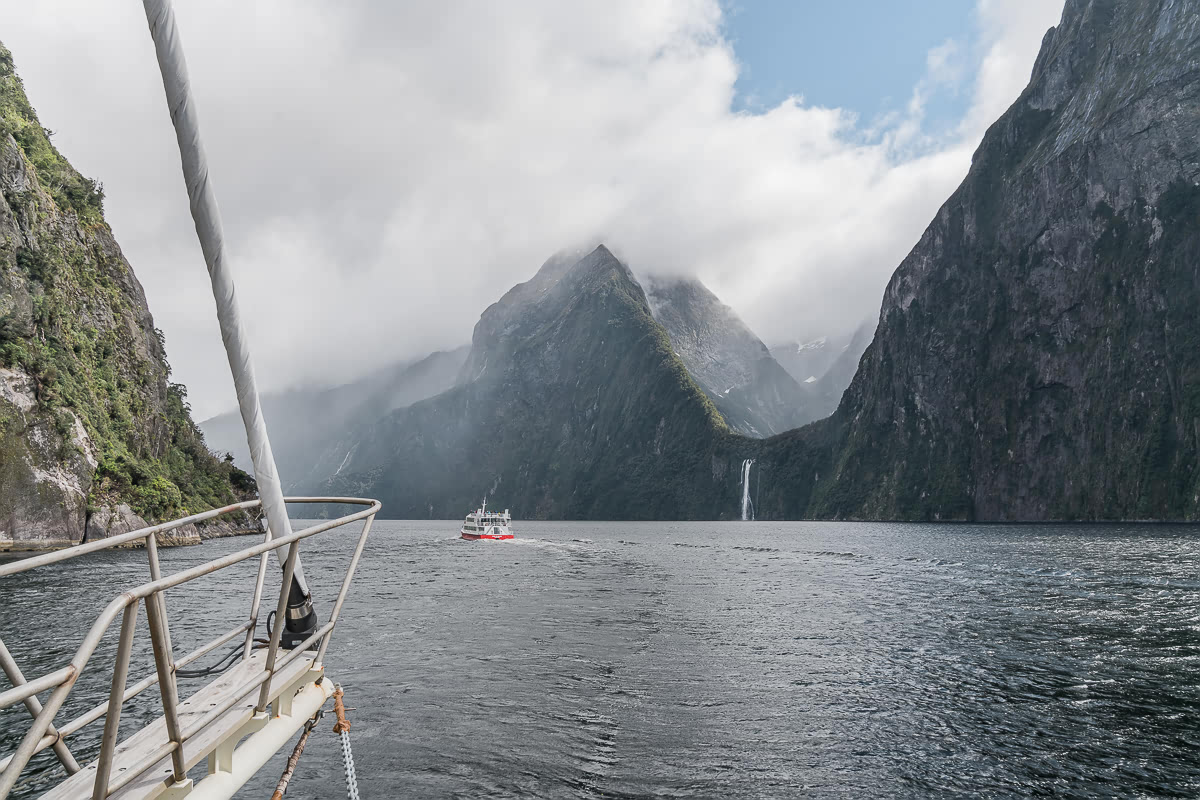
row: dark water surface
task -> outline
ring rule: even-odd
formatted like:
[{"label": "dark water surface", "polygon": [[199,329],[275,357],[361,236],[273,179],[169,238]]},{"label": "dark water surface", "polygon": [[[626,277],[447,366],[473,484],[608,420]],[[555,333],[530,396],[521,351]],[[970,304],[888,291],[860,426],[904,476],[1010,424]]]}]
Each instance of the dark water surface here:
[{"label": "dark water surface", "polygon": [[[820,523],[520,523],[513,542],[466,542],[455,538],[457,522],[377,522],[327,662],[329,676],[345,686],[360,788],[364,797],[561,797],[1200,796],[1200,529],[1192,527],[981,526]],[[125,551],[2,580],[0,633],[28,674],[65,662],[82,632],[113,594],[145,578],[145,553]],[[233,576],[169,594],[176,653],[234,624],[249,605]],[[311,739],[287,798],[344,798],[339,750],[327,719]],[[319,599],[332,597],[351,542],[326,535],[305,543],[304,562]],[[62,720],[106,696],[115,629]],[[163,552],[173,570],[250,545],[244,538]],[[283,752],[238,796],[267,798],[282,768]],[[0,750],[11,753],[23,708],[0,714]],[[123,732],[152,711],[150,701],[128,704]],[[40,758],[44,774],[24,786],[30,796],[52,778],[52,759]]]}]

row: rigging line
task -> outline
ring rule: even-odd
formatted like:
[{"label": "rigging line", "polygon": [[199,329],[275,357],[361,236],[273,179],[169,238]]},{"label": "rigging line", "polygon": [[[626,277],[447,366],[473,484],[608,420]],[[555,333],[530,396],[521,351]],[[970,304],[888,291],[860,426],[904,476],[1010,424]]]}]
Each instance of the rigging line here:
[{"label": "rigging line", "polygon": [[[191,92],[185,55],[170,0],[142,0],[154,44],[172,124],[175,129],[192,217],[210,278],[222,338],[234,383],[259,495],[268,523],[264,536],[268,539],[290,536],[292,530],[258,392],[247,332],[239,308],[232,271],[227,262],[221,217],[209,173],[205,150],[201,139],[198,113]],[[299,541],[287,545],[286,552],[274,551],[281,567],[291,574],[290,585],[285,587],[287,615],[282,626],[281,646],[290,649],[306,639],[317,627],[318,619],[299,555]],[[260,599],[256,589],[251,616],[256,616]]]},{"label": "rigging line", "polygon": [[[209,274],[222,337],[235,386],[241,416],[244,424],[257,486],[268,521],[268,536],[279,538],[292,533],[276,465],[261,407],[246,329],[239,310],[232,271],[227,263],[221,219],[202,141],[196,104],[191,94],[187,66],[178,29],[170,0],[143,0],[147,20],[154,43],[171,119],[176,132],[193,220]],[[311,596],[298,559],[295,566],[295,582],[305,596]],[[286,555],[276,550],[281,566]]]},{"label": "rigging line", "polygon": [[287,762],[283,773],[270,800],[282,800],[287,790],[289,783],[305,747],[308,738],[315,726],[324,715],[323,707],[310,719],[304,725],[303,732]]}]

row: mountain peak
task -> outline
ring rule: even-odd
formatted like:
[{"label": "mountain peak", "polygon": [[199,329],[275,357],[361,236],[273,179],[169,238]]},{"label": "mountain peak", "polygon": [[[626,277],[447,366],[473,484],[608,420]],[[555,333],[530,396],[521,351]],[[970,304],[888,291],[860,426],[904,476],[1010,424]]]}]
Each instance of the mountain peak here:
[{"label": "mountain peak", "polygon": [[[669,335],[652,316],[644,293],[629,269],[604,246],[597,247],[556,277],[547,272],[512,290],[482,315],[458,385],[441,395],[397,411],[357,431],[322,461],[337,470],[321,490],[350,485],[383,498],[391,513],[403,516],[454,515],[484,492],[494,493],[522,517],[669,517],[716,513],[735,507],[736,486],[728,465],[714,471],[711,454],[696,456],[696,448],[729,435],[723,419],[672,350]],[[668,475],[686,476],[661,489],[658,484]]]},{"label": "mountain peak", "polygon": [[610,270],[617,270],[629,279],[634,280],[632,273],[627,266],[610,251],[604,244],[600,244],[570,268],[570,272],[597,274]]},{"label": "mountain peak", "polygon": [[[495,364],[507,359],[510,349],[530,328],[544,324],[561,313],[567,298],[579,301],[602,290],[613,279],[637,302],[645,305],[644,293],[629,269],[601,244],[582,257],[578,257],[579,251],[564,250],[551,257],[530,280],[515,286],[482,313],[473,333],[471,351],[460,373],[459,383],[468,383],[485,376],[495,377]],[[492,372],[488,371],[488,363],[493,365]]]}]

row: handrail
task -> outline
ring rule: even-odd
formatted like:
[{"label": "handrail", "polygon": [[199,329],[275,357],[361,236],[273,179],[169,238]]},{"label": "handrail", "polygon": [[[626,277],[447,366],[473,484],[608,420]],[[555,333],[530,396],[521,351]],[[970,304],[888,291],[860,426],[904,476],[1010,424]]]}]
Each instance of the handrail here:
[{"label": "handrail", "polygon": [[23,684],[0,694],[0,709],[6,708],[53,687],[57,686],[73,676],[73,670],[69,667],[65,667]]},{"label": "handrail", "polygon": [[[247,630],[247,623],[243,623],[219,638],[215,639],[175,662],[176,669],[182,667],[233,639]],[[63,736],[74,733],[103,716],[108,706],[107,700],[62,726],[60,730]],[[122,697],[122,704],[158,682],[158,672],[153,672],[125,691]],[[0,762],[0,768],[4,767],[4,762]]]},{"label": "handrail", "polygon": [[[261,500],[241,502],[199,513],[165,523],[140,529],[111,537],[81,544],[35,556],[23,558],[0,565],[0,578],[26,571],[52,563],[56,563],[147,538],[152,534],[163,533],[191,524],[208,520],[225,514],[261,506]],[[365,498],[313,497],[284,497],[286,503],[368,505],[378,502]],[[341,524],[354,520],[345,520]]]},{"label": "handrail", "polygon": [[[101,799],[137,777],[167,753],[174,756],[178,780],[184,744],[256,688],[263,687],[258,708],[264,707],[273,675],[320,641],[314,664],[319,666],[344,602],[373,521],[382,504],[365,498],[293,497],[286,502],[364,505],[368,508],[277,538],[269,538],[259,544],[167,576],[158,575],[157,534],[236,510],[255,507],[259,501],[239,503],[88,544],[0,566],[0,577],[144,539],[150,559],[152,580],[120,594],[105,607],[87,633],[68,665],[0,694],[0,710],[48,689],[54,690],[33,720],[16,752],[0,762],[0,799],[6,797],[31,757],[102,717],[113,717],[106,725],[93,796]],[[163,685],[163,710],[172,718],[175,693],[175,669],[221,646],[244,632],[252,639],[264,570],[259,568],[251,619],[173,662],[163,591],[280,548],[289,547],[288,563],[298,557],[299,541],[358,520],[365,521],[328,622],[292,651],[276,661],[281,624],[272,633],[265,670],[238,687],[236,697],[229,698],[183,731],[169,724],[170,741],[157,752],[124,770],[118,780],[109,781],[121,705],[157,682]],[[117,666],[108,700],[47,735],[53,720],[116,617],[125,614],[117,657]],[[156,672],[126,690],[125,684],[137,606],[145,599],[151,620]],[[284,578],[278,602],[286,603],[289,582]]]},{"label": "handrail", "polygon": [[[32,557],[25,558],[0,565],[0,578],[50,564],[70,559],[144,539],[153,534],[170,531],[186,525],[208,520],[221,515],[258,506],[261,501],[255,500],[233,504],[157,525],[82,544]],[[297,498],[289,498],[289,502],[306,502]]]},{"label": "handrail", "polygon": [[[47,735],[54,739],[51,743],[60,762],[70,775],[82,769],[64,742],[60,740],[61,734],[51,724],[47,730]],[[5,645],[0,640],[0,668],[6,675],[14,686],[20,686],[26,683],[24,676],[18,665]],[[41,712],[42,706],[39,700],[34,696],[23,699],[23,703],[30,714],[35,717]]]}]

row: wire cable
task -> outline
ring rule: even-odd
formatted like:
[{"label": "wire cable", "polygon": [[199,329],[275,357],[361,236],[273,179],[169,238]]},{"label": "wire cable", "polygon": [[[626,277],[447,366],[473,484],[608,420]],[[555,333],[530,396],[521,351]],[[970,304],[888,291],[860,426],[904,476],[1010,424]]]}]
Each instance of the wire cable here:
[{"label": "wire cable", "polygon": [[198,678],[221,673],[227,670],[235,663],[235,659],[241,655],[243,647],[239,644],[225,656],[213,665],[205,668],[189,670],[176,668],[175,672],[177,677],[184,678]]},{"label": "wire cable", "polygon": [[[184,669],[176,668],[175,673],[178,678],[198,678],[223,673],[236,663],[236,658],[242,654],[242,645],[236,645],[229,653],[214,664],[208,667],[199,669]],[[256,647],[252,649],[260,649],[269,646],[269,640],[254,637],[253,642]]]}]

